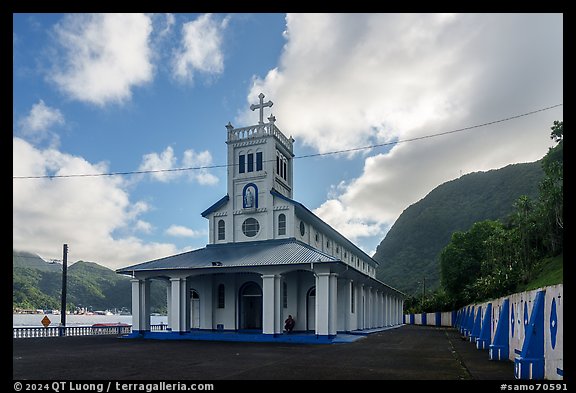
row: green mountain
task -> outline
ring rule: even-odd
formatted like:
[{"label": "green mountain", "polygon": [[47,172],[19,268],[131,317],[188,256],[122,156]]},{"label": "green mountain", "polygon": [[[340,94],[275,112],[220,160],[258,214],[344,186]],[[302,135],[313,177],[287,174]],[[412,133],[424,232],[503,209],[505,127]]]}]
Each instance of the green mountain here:
[{"label": "green mountain", "polygon": [[[131,308],[131,285],[129,277],[116,274],[113,270],[92,262],[78,261],[68,267],[67,292],[67,299],[68,307],[72,306],[90,308],[97,310]],[[31,253],[13,251],[13,308],[36,309],[59,309],[62,280],[62,266],[58,264],[49,264],[36,255]],[[164,312],[166,308],[166,283],[159,281],[152,281],[151,288],[151,307],[153,312]]]},{"label": "green mountain", "polygon": [[377,278],[410,295],[422,292],[424,279],[427,291],[439,287],[440,273],[438,254],[449,242],[453,232],[468,230],[474,222],[490,219],[505,219],[512,211],[514,202],[522,195],[527,195],[532,199],[538,198],[538,186],[543,177],[542,164],[538,161],[533,163],[515,164],[496,170],[471,173],[438,186],[422,199],[405,209],[396,221],[378,247],[373,258],[380,263],[377,273]]},{"label": "green mountain", "polygon": [[47,272],[61,272],[62,268],[62,264],[48,262],[39,257],[38,255],[24,251],[19,251],[13,250],[13,267],[20,267],[31,268]]}]

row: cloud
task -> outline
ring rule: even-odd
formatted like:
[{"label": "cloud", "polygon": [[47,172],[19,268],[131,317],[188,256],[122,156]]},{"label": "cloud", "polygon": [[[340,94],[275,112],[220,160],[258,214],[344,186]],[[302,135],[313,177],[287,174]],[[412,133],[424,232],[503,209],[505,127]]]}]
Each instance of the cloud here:
[{"label": "cloud", "polygon": [[[142,163],[140,164],[139,171],[150,171],[169,170],[175,168],[176,164],[176,159],[172,147],[168,146],[162,153],[151,153],[143,155]],[[152,178],[161,182],[167,182],[176,178],[180,175],[178,172],[154,172],[149,174]]]},{"label": "cloud", "polygon": [[[183,164],[184,167],[196,168],[213,165],[212,157],[209,151],[204,151],[197,153],[192,149],[184,151]],[[188,173],[189,177],[202,185],[214,185],[218,183],[218,178],[210,173],[208,169],[202,168],[203,169],[193,170]]]},{"label": "cloud", "polygon": [[183,155],[181,168],[195,168],[184,171],[166,171],[178,168],[177,161],[172,147],[168,146],[163,152],[145,154],[139,168],[140,171],[165,171],[163,172],[153,172],[149,174],[152,179],[162,182],[168,182],[174,180],[183,176],[187,176],[190,181],[194,181],[202,185],[213,185],[218,183],[218,178],[210,173],[208,169],[200,167],[212,165],[212,156],[209,151],[204,151],[197,153],[192,149],[186,150]]},{"label": "cloud", "polygon": [[166,230],[166,234],[171,236],[178,237],[187,237],[194,238],[203,237],[207,236],[207,230],[195,230],[188,228],[184,226],[176,225],[172,225]]},{"label": "cloud", "polygon": [[228,23],[229,19],[228,16],[221,21],[215,20],[212,14],[205,14],[192,21],[183,24],[182,29],[182,37],[180,46],[176,51],[173,57],[173,74],[179,81],[186,82],[192,82],[194,78],[194,74],[199,72],[205,74],[217,75],[222,73],[224,69],[224,58],[222,50],[222,34]]},{"label": "cloud", "polygon": [[[325,152],[408,139],[492,121],[559,103],[563,96],[562,14],[289,14],[286,18],[285,44],[279,63],[262,78],[255,77],[247,98],[249,103],[257,102],[257,95],[262,92],[273,101],[278,126],[288,135],[293,135],[298,142],[320,152]],[[362,156],[355,154],[340,159],[364,159],[364,170],[354,179],[331,190],[330,198],[315,211],[334,227],[352,238],[369,237],[391,225],[406,207],[422,198],[435,187],[464,173],[501,167],[510,163],[533,161],[542,157],[550,145],[549,128],[553,120],[563,117],[560,109],[459,134],[394,145],[391,149],[373,149]],[[255,113],[244,111],[239,116],[242,122],[256,122]]]},{"label": "cloud", "polygon": [[67,15],[54,29],[59,51],[54,70],[48,75],[48,79],[55,83],[65,94],[74,99],[96,105],[103,106],[109,103],[123,103],[131,98],[133,88],[151,82],[153,75],[152,52],[150,48],[150,35],[152,31],[152,23],[149,15],[132,13],[130,14],[77,14]]},{"label": "cloud", "polygon": [[[153,242],[146,242],[132,235],[118,236],[117,233],[132,232],[132,228],[141,231],[151,229],[150,225],[140,219],[141,214],[148,210],[148,205],[141,201],[131,201],[122,179],[118,177],[93,177],[69,179],[37,179],[13,180],[13,248],[37,253],[48,258],[58,258],[61,252],[62,244],[69,243],[71,260],[84,260],[95,261],[111,268],[116,268],[180,252],[174,244]],[[108,171],[107,165],[101,163],[93,164],[80,157],[64,153],[52,148],[40,150],[21,138],[15,137],[13,141],[13,176],[29,175],[38,176],[78,173],[99,173]]]},{"label": "cloud", "polygon": [[33,105],[28,115],[19,121],[20,131],[22,136],[34,142],[39,142],[48,138],[53,140],[54,143],[57,143],[58,138],[56,134],[51,133],[50,130],[53,126],[62,125],[66,123],[63,115],[59,109],[53,108],[46,105],[43,100],[39,100],[39,102]]}]

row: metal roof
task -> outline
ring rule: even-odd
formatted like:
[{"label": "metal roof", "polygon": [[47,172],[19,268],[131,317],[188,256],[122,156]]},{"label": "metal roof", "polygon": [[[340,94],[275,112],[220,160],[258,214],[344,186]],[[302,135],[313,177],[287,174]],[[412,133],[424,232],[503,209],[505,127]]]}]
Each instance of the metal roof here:
[{"label": "metal roof", "polygon": [[312,247],[294,238],[289,239],[258,241],[252,242],[217,244],[211,244],[203,248],[119,269],[115,272],[128,274],[140,271],[209,268],[217,266],[226,267],[277,265],[298,264],[317,262],[335,262],[339,260]]}]

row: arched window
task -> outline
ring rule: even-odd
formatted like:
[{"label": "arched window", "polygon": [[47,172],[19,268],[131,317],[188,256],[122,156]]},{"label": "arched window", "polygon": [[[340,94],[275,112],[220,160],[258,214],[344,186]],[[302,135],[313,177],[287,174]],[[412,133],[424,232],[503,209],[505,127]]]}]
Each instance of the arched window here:
[{"label": "arched window", "polygon": [[218,308],[225,308],[225,287],[223,284],[219,284],[218,289]]},{"label": "arched window", "polygon": [[225,221],[222,219],[218,221],[217,228],[217,239],[220,240],[225,240]]},{"label": "arched window", "polygon": [[300,232],[301,236],[304,236],[305,234],[305,225],[303,221],[301,221],[300,224]]},{"label": "arched window", "polygon": [[282,213],[278,217],[278,235],[286,235],[286,215]]}]

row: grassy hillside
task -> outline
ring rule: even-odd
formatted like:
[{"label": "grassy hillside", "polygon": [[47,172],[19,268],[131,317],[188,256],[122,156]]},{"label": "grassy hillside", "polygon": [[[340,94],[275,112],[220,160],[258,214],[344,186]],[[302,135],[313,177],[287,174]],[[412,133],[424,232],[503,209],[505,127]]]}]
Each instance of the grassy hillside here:
[{"label": "grassy hillside", "polygon": [[[130,278],[116,273],[109,269],[93,262],[78,261],[68,267],[68,273],[67,302],[69,306],[90,307],[94,310],[101,310],[125,307],[131,309],[131,287]],[[44,261],[35,254],[14,251],[13,268],[13,308],[36,309],[41,308],[60,309],[61,282],[62,278],[61,265],[55,266]],[[164,312],[166,308],[166,283],[159,281],[152,281],[151,290],[152,312]]]},{"label": "grassy hillside", "polygon": [[453,232],[468,230],[473,223],[488,219],[504,219],[512,210],[513,203],[523,194],[536,199],[538,195],[538,185],[543,177],[540,161],[531,163],[509,165],[497,170],[472,173],[442,184],[430,192],[426,197],[409,207],[402,213],[378,247],[374,257],[380,264],[376,274],[378,278],[410,295],[422,290],[422,282],[425,276],[427,291],[439,287],[440,272],[438,254],[449,242]]}]

